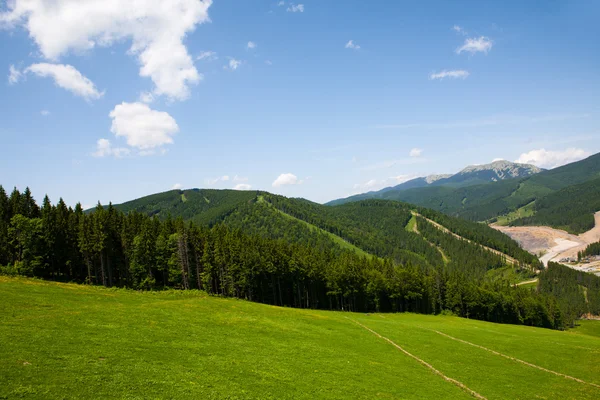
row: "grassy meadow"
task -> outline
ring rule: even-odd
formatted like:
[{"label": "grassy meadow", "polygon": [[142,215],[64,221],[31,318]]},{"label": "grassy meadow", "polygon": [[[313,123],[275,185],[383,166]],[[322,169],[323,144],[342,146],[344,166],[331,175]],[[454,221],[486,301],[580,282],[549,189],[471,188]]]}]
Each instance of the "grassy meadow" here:
[{"label": "grassy meadow", "polygon": [[[239,300],[214,297],[195,291],[139,292],[0,276],[0,398],[62,399],[67,398],[180,398],[185,399],[380,398],[473,399],[473,393],[444,378],[454,379],[483,398],[598,399],[600,394],[600,321],[582,321],[578,328],[564,332],[519,326],[502,325],[452,317],[409,314],[361,314],[281,308]],[[387,338],[414,356],[430,364],[439,374],[371,332],[366,327]],[[493,353],[486,348],[549,370],[545,371]],[[579,379],[573,380],[550,371]]]}]

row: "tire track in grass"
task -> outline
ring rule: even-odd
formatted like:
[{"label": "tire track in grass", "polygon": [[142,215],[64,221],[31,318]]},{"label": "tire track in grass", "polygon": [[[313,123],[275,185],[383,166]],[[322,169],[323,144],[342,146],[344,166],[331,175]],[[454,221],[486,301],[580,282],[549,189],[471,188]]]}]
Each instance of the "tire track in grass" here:
[{"label": "tire track in grass", "polygon": [[530,367],[534,368],[568,379],[575,381],[579,383],[590,385],[600,389],[600,385],[582,380],[562,373],[551,370],[545,368],[519,359],[476,344],[457,338],[451,336],[442,332],[435,330],[429,330],[438,334],[453,340],[475,347],[489,352],[495,355],[517,362],[521,363]]},{"label": "tire track in grass", "polygon": [[367,330],[378,337],[386,341],[395,347],[406,355],[412,358],[420,363],[442,378],[446,381],[453,384],[474,397],[483,400],[487,400],[485,397],[471,389],[461,382],[449,377],[445,375],[430,364],[405,350],[405,349],[386,337],[383,336],[371,329],[357,321],[347,317],[345,318],[355,323],[361,327]]}]

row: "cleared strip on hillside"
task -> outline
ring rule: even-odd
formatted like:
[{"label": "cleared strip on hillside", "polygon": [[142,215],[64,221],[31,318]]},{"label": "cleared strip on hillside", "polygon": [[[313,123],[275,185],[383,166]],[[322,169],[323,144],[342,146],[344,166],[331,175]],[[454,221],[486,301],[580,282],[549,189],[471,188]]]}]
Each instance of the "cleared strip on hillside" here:
[{"label": "cleared strip on hillside", "polygon": [[330,232],[308,222],[298,218],[283,211],[272,205],[272,204],[265,200],[263,196],[258,196],[257,201],[259,203],[265,204],[283,216],[290,219],[301,223],[311,230],[315,230],[328,236],[337,244],[342,248],[356,252],[357,255],[364,256],[369,258],[373,258],[373,255],[354,245],[350,243],[344,239]]},{"label": "cleared strip on hillside", "polygon": [[453,384],[468,393],[474,397],[478,399],[487,400],[485,397],[471,389],[461,382],[447,376],[425,361],[410,353],[400,346],[388,338],[383,336],[371,329],[357,321],[349,318],[345,317],[380,338],[386,341],[395,347],[406,355],[412,358],[429,369],[437,375],[441,377],[446,381]]},{"label": "cleared strip on hillside", "polygon": [[451,235],[458,239],[463,240],[481,247],[482,248],[497,255],[504,257],[506,261],[511,263],[514,265],[520,265],[519,261],[512,257],[500,251],[478,243],[471,240],[463,237],[451,231],[447,228],[440,224],[420,214],[415,211],[410,211],[415,215],[420,217],[424,219],[443,232]]},{"label": "cleared strip on hillside", "polygon": [[410,212],[413,214],[406,227],[406,230],[409,231],[409,230],[419,235],[433,247],[439,252],[445,265],[448,264],[450,260],[441,248],[428,240],[425,236],[424,237],[418,229],[417,213]]},{"label": "cleared strip on hillside", "polygon": [[600,388],[600,385],[593,383],[584,381],[578,378],[577,378],[551,370],[545,368],[516,358],[476,344],[457,338],[451,336],[442,332],[435,330],[431,330],[438,334],[453,340],[475,347],[489,352],[493,354],[516,362],[521,363],[530,367],[534,368],[568,379],[575,381],[579,383],[590,385],[595,387]]}]

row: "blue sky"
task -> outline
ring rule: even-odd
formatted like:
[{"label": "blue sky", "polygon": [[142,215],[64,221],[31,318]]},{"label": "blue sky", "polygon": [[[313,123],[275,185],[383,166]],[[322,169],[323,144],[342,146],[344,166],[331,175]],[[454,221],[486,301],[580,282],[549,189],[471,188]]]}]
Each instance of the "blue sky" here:
[{"label": "blue sky", "polygon": [[396,184],[412,177],[455,172],[470,164],[488,163],[497,158],[526,161],[548,168],[600,152],[600,54],[598,50],[600,3],[593,1],[502,2],[480,1],[374,1],[258,1],[142,0],[134,11],[117,0],[58,1],[42,7],[43,0],[0,2],[0,66],[7,74],[0,86],[0,183],[8,190],[29,186],[38,201],[47,193],[55,203],[61,195],[68,204],[117,203],[175,187],[244,188],[260,189],[319,202]]}]

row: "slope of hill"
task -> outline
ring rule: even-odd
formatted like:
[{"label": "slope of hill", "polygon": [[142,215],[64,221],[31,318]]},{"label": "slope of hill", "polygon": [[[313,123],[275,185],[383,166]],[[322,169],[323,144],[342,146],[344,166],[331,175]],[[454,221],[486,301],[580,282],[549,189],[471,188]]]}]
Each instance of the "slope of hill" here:
[{"label": "slope of hill", "polygon": [[[416,208],[405,203],[371,200],[334,207],[325,206],[302,199],[287,198],[264,192],[240,192],[191,189],[182,191],[176,190],[149,196],[114,206],[123,211],[137,211],[152,215],[180,217],[202,224],[209,225],[219,222],[250,234],[256,234],[273,239],[283,239],[289,242],[298,242],[322,249],[339,249],[341,243],[350,245],[375,256],[393,258],[397,263],[419,265],[426,267],[443,265],[442,256],[420,236],[404,229]],[[537,260],[505,235],[483,225],[455,219],[436,212],[419,208],[420,213],[474,241],[501,251],[527,265],[537,266]],[[491,262],[480,259],[481,268]],[[449,235],[447,240],[457,240]]]},{"label": "slope of hill", "polygon": [[535,202],[534,209],[534,215],[511,221],[510,226],[537,225],[545,225],[564,230],[570,233],[579,234],[588,231],[594,227],[595,223],[593,214],[600,210],[600,177],[583,183],[567,187],[545,196]]},{"label": "slope of hill", "polygon": [[256,399],[375,398],[467,399],[477,395],[481,398],[562,398],[595,399],[600,398],[600,366],[595,355],[600,351],[600,322],[580,321],[581,327],[567,332],[520,326],[496,324],[453,317],[410,314],[371,314],[280,308],[239,300],[208,296],[198,291],[139,292],[0,276],[0,342],[11,346],[0,346],[0,398],[232,398]]},{"label": "slope of hill", "polygon": [[393,187],[385,188],[379,191],[370,192],[328,202],[327,205],[338,205],[353,201],[357,201],[372,198],[390,199],[398,193],[404,191],[411,189],[425,188],[437,186],[443,186],[456,188],[501,181],[506,179],[527,177],[540,172],[543,170],[533,165],[514,163],[504,160],[499,160],[489,164],[468,166],[456,174],[440,175],[433,175],[426,177],[422,177],[413,179]]},{"label": "slope of hill", "polygon": [[384,199],[397,200],[419,205],[452,215],[475,221],[486,221],[513,211],[547,195],[572,185],[576,185],[600,177],[600,153],[580,161],[550,170],[540,172],[525,178],[514,178],[485,184],[462,187],[440,186],[434,186],[397,191],[393,190],[388,191],[378,196]]}]

